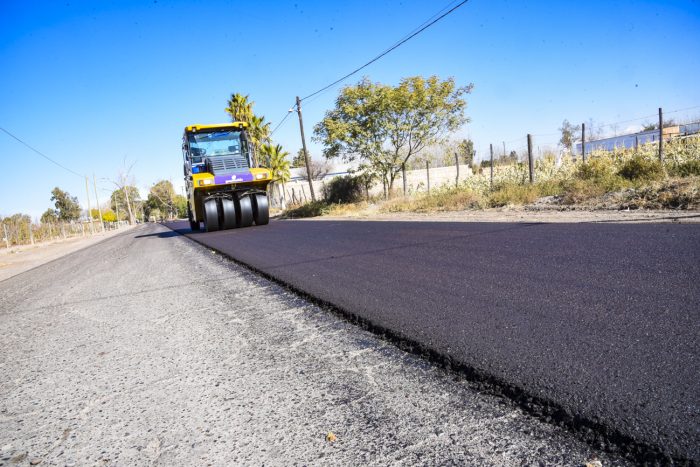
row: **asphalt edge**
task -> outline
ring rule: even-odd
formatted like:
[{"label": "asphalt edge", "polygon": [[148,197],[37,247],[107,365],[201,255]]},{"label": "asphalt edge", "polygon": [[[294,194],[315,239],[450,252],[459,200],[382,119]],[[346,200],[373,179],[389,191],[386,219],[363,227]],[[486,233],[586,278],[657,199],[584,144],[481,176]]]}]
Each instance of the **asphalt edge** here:
[{"label": "asphalt edge", "polygon": [[321,299],[258,268],[235,258],[192,237],[187,236],[165,223],[160,223],[166,228],[210,251],[214,251],[221,257],[279,286],[327,312],[336,316],[371,333],[401,350],[424,359],[457,377],[464,378],[477,390],[484,393],[502,397],[512,402],[526,413],[546,423],[561,427],[572,433],[579,439],[596,448],[612,454],[621,455],[639,465],[649,466],[666,465],[693,466],[700,465],[693,460],[679,457],[665,451],[662,446],[640,442],[625,434],[605,424],[578,415],[560,404],[548,399],[530,394],[524,389],[465,363],[460,362],[400,333],[376,324],[365,318],[325,300]]}]

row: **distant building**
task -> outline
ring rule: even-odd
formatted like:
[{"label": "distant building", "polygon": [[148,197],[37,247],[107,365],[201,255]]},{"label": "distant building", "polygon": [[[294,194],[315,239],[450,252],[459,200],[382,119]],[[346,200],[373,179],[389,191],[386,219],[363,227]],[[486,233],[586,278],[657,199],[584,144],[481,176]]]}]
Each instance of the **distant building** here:
[{"label": "distant building", "polygon": [[[644,131],[633,134],[622,135],[590,141],[586,141],[586,153],[596,150],[612,151],[617,148],[632,148],[643,144],[657,142],[659,138],[659,130],[655,129],[656,130]],[[663,136],[665,142],[674,138],[692,135],[700,133],[700,122],[687,124],[670,126],[663,128]],[[575,144],[574,154],[577,155],[581,154],[581,141]]]}]

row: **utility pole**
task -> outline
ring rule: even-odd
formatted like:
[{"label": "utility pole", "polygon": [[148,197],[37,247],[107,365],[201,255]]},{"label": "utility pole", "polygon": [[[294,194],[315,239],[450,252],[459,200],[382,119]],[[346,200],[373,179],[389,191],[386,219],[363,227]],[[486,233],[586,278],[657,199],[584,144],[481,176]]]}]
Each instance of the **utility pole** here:
[{"label": "utility pole", "polygon": [[309,184],[311,197],[312,201],[316,201],[312,180],[312,174],[310,165],[310,161],[305,140],[304,128],[303,124],[301,103],[301,99],[296,95],[296,102],[297,110],[299,121],[302,143],[304,154],[308,180]]},{"label": "utility pole", "polygon": [[490,144],[490,187],[492,191],[493,189],[493,144]]},{"label": "utility pole", "polygon": [[93,172],[93,184],[95,196],[96,201],[100,218],[100,224],[102,227],[102,232],[104,232],[105,228],[104,229],[103,215],[101,209],[100,202],[99,204],[98,194],[96,186],[95,174]]},{"label": "utility pole", "polygon": [[582,159],[585,164],[585,123],[582,123],[581,129],[582,133],[581,139],[582,143],[581,152],[582,150]]},{"label": "utility pole", "polygon": [[455,152],[455,156],[456,172],[456,182],[455,180],[456,185],[454,186],[458,187],[459,185],[459,156],[457,152]]},{"label": "utility pole", "polygon": [[662,108],[658,108],[659,120],[659,160],[662,164],[663,162],[663,115]]},{"label": "utility pole", "polygon": [[90,223],[90,230],[94,235],[94,230],[91,215],[91,207],[89,193],[88,181],[88,177],[86,176],[85,175],[85,180],[86,192],[88,208],[88,213],[87,217]]},{"label": "utility pole", "polygon": [[528,164],[529,166],[529,180],[531,184],[534,182],[534,164],[532,150],[532,141],[531,136],[529,133],[527,136]]}]

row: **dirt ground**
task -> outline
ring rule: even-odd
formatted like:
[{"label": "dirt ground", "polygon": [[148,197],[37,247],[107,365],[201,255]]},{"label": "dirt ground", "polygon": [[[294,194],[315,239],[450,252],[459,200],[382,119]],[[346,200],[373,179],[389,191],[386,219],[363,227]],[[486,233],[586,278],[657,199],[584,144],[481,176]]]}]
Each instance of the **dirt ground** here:
[{"label": "dirt ground", "polygon": [[92,236],[68,238],[64,240],[59,240],[51,242],[39,243],[32,245],[16,246],[9,249],[4,248],[0,250],[0,281],[4,280],[43,264],[111,237],[119,233],[126,231],[129,227],[124,227],[120,229],[97,233]]}]

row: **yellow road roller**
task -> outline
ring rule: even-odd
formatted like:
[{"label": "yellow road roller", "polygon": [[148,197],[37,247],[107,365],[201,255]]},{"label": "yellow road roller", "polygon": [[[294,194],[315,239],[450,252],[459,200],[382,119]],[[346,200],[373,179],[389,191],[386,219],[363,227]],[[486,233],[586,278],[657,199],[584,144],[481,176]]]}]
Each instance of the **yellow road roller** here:
[{"label": "yellow road roller", "polygon": [[195,124],[185,127],[182,146],[184,162],[184,174],[188,197],[188,214],[191,230],[200,230],[201,226],[208,232],[227,229],[248,227],[252,225],[265,225],[269,223],[269,206],[267,188],[272,179],[272,174],[269,168],[259,167],[252,155],[250,139],[247,132],[248,123],[242,122],[206,125]]}]

